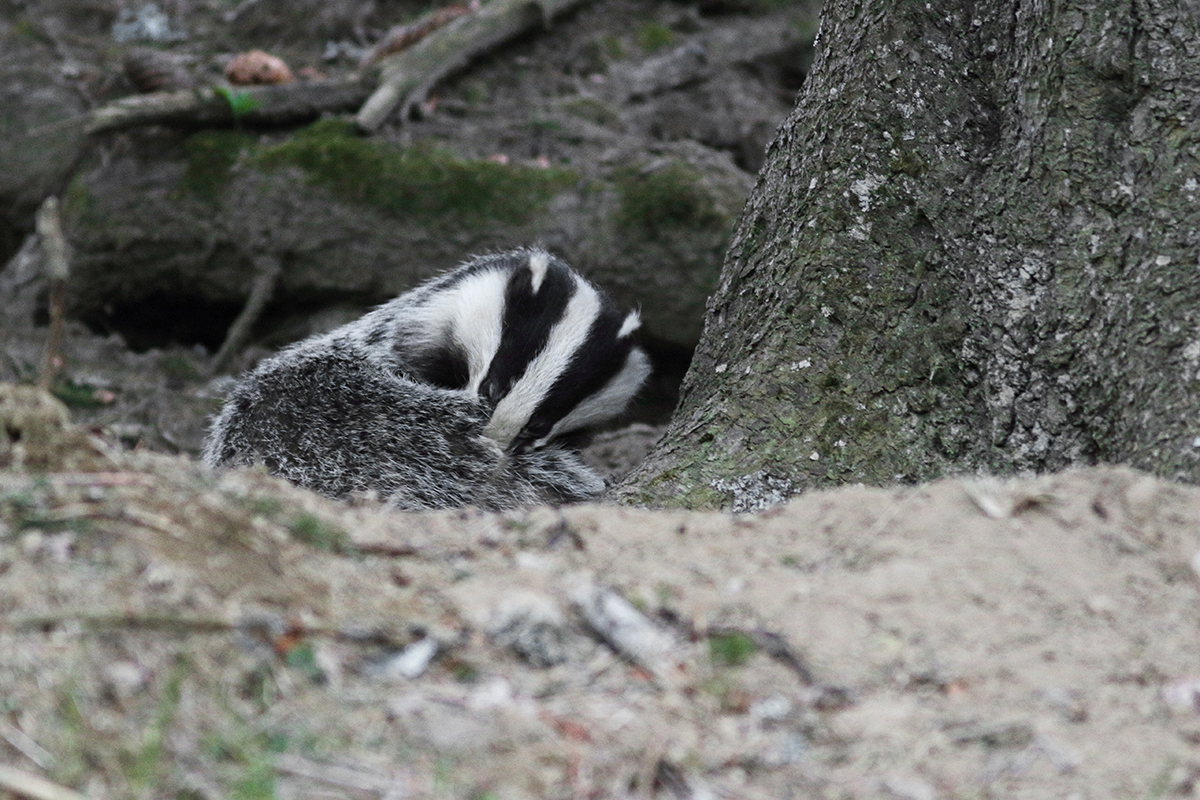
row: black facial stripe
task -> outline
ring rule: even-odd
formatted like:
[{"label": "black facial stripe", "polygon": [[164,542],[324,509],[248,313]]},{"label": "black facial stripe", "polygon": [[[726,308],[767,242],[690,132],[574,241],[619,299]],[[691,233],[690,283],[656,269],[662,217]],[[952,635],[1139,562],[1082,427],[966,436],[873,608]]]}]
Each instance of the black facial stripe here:
[{"label": "black facial stripe", "polygon": [[[448,332],[438,337],[442,344],[419,355],[413,355],[407,347],[397,347],[406,372],[416,379],[442,388],[465,389],[470,382],[469,365],[465,351],[454,342],[452,337]],[[479,257],[425,284],[417,290],[421,294],[415,301],[419,304],[427,302],[436,295],[449,291],[467,279],[488,272],[498,271],[525,276],[526,293],[531,291],[528,265],[532,252],[514,251]],[[506,292],[511,294],[512,290],[506,284]],[[523,373],[523,363],[519,368]]]},{"label": "black facial stripe", "polygon": [[627,317],[608,297],[602,297],[602,307],[582,345],[572,355],[570,362],[532,414],[527,429],[538,434],[534,438],[540,437],[584,400],[598,392],[623,369],[633,348],[632,336],[618,339],[617,335]]},{"label": "black facial stripe", "polygon": [[533,289],[531,270],[525,266],[511,274],[506,288],[500,344],[480,388],[481,395],[492,403],[498,402],[525,372],[530,362],[545,349],[555,324],[564,316],[568,304],[576,290],[574,278],[567,267],[555,259],[550,259],[546,272],[536,294]]}]

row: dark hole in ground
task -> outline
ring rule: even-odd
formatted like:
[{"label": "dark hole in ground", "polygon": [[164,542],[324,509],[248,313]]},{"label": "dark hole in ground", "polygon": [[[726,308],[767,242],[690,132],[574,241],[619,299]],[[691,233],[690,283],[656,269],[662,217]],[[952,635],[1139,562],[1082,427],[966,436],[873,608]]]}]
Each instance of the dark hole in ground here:
[{"label": "dark hole in ground", "polygon": [[693,355],[693,348],[645,336],[641,342],[651,359],[654,369],[646,385],[639,394],[630,412],[631,417],[637,421],[653,424],[664,424],[669,420],[679,400],[680,387]]},{"label": "dark hole in ground", "polygon": [[0,271],[19,250],[25,238],[25,233],[21,231],[4,219],[0,217]]},{"label": "dark hole in ground", "polygon": [[[173,345],[202,345],[210,352],[215,352],[223,340],[230,325],[241,311],[241,305],[236,303],[199,303],[192,299],[176,296],[150,295],[133,302],[127,302],[108,306],[102,311],[95,311],[80,318],[93,332],[103,335],[119,333],[131,350],[139,353],[155,348]],[[36,319],[37,325],[46,324],[46,319]]]},{"label": "dark hole in ground", "polygon": [[[201,345],[210,353],[215,353],[224,341],[230,327],[245,306],[239,302],[200,302],[194,298],[155,294],[132,301],[108,306],[104,310],[82,315],[79,319],[100,335],[120,334],[132,351],[139,352],[176,345],[187,346]],[[325,293],[318,296],[283,295],[268,304],[254,326],[250,342],[278,348],[316,332],[310,329],[309,321],[332,306],[348,306],[364,311],[374,305],[374,299],[351,296],[338,298]],[[43,310],[35,321],[40,325],[48,324],[47,313]],[[347,321],[362,312],[348,313]]]},{"label": "dark hole in ground", "polygon": [[[119,304],[80,319],[100,335],[119,334],[133,352],[143,352],[156,348],[202,345],[211,355],[219,349],[231,325],[242,310],[242,304],[230,302],[199,302],[194,299],[176,296],[151,295],[134,302]],[[250,343],[276,349],[357,318],[378,303],[378,298],[336,297],[324,293],[319,296],[282,295],[267,306],[254,328]],[[693,349],[646,335],[641,342],[653,362],[654,371],[630,410],[630,421],[663,424],[669,419],[678,401],[681,382],[691,360]],[[47,324],[44,310],[37,324]]]}]

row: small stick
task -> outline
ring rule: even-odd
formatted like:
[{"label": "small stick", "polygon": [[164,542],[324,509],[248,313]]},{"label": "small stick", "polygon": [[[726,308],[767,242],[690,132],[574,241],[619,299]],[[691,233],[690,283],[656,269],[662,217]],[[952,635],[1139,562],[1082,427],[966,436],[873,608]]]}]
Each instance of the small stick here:
[{"label": "small stick", "polygon": [[[69,623],[78,625],[82,633],[101,633],[109,631],[148,631],[185,636],[196,635],[220,635],[251,631],[261,623],[252,618],[232,623],[222,619],[210,618],[183,619],[172,616],[137,615],[117,613],[75,613],[67,612],[17,618],[0,621],[0,631],[24,632],[39,631]],[[411,644],[383,630],[351,630],[322,626],[307,626],[289,623],[285,632],[300,637],[315,637],[353,644],[402,648]]]},{"label": "small stick", "polygon": [[84,795],[35,775],[4,765],[0,765],[0,787],[16,795],[34,800],[86,800]]},{"label": "small stick", "polygon": [[644,668],[661,680],[669,682],[673,665],[679,648],[673,636],[659,627],[616,591],[607,588],[585,583],[572,592],[573,603],[589,626],[617,652],[634,663]]},{"label": "small stick", "polygon": [[248,339],[253,328],[274,291],[282,266],[281,260],[277,256],[262,254],[253,258],[256,276],[243,310],[231,325],[222,344],[210,365],[210,373],[215,374],[225,367],[236,351],[242,347]]},{"label": "small stick", "polygon": [[[86,114],[84,118],[84,130],[90,134],[154,124],[217,127],[238,123],[248,125],[280,125],[315,119],[326,113],[356,109],[371,92],[358,73],[341,78],[285,84],[229,88],[208,86],[119,98]],[[236,115],[231,96],[238,100]]]},{"label": "small stick", "polygon": [[50,297],[49,302],[50,330],[38,385],[44,389],[49,389],[57,372],[61,369],[63,361],[61,353],[66,301],[66,284],[69,274],[69,266],[67,246],[63,235],[58,200],[52,196],[46,198],[39,208],[36,218],[36,229],[41,238],[49,281]]},{"label": "small stick", "polygon": [[53,763],[53,756],[22,730],[6,722],[0,721],[0,738],[2,738],[26,757],[43,769],[48,769]]},{"label": "small stick", "polygon": [[151,476],[139,473],[127,472],[96,472],[94,473],[59,473],[38,477],[48,480],[52,483],[68,486],[123,486],[134,485],[151,486],[156,483]]},{"label": "small stick", "polygon": [[400,776],[384,774],[365,766],[347,766],[333,763],[312,761],[303,757],[287,753],[282,753],[275,757],[275,767],[276,771],[345,788],[395,797],[409,796],[405,782]]}]

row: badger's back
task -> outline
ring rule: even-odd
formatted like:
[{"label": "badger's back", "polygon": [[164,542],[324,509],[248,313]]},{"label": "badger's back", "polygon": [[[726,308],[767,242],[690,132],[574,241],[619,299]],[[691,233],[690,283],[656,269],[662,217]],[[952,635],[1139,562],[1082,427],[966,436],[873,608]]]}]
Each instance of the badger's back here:
[{"label": "badger's back", "polygon": [[396,507],[411,509],[444,508],[471,504],[486,508],[501,508],[545,502],[572,502],[587,499],[602,491],[603,483],[568,450],[552,449],[510,458],[482,434],[488,408],[464,392],[430,387],[381,370],[352,345],[329,339],[267,360],[236,386],[215,422],[205,452],[205,460],[212,465],[261,466],[292,483],[335,498],[369,490]]}]

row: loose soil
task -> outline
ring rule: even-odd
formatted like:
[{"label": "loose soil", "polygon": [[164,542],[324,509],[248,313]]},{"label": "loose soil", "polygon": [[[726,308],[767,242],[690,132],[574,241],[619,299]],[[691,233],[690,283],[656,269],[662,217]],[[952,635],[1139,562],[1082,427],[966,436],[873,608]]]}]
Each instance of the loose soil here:
[{"label": "loose soil", "polygon": [[0,480],[0,758],[24,774],[40,774],[91,797],[836,798],[1152,798],[1194,796],[1200,772],[1200,618],[1196,616],[1200,539],[1200,491],[1115,467],[1009,481],[956,477],[925,486],[811,493],[756,516],[638,510],[597,505],[488,514],[467,510],[422,514],[393,513],[368,502],[336,504],[256,472],[213,473],[187,458],[121,451],[63,422],[63,409],[34,390],[3,390]]}]

